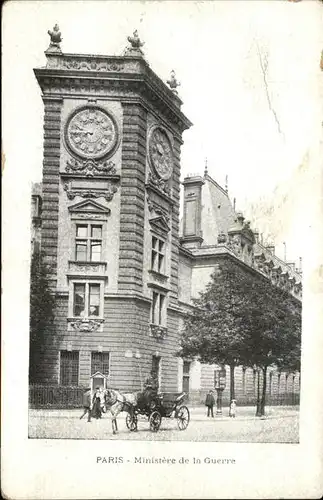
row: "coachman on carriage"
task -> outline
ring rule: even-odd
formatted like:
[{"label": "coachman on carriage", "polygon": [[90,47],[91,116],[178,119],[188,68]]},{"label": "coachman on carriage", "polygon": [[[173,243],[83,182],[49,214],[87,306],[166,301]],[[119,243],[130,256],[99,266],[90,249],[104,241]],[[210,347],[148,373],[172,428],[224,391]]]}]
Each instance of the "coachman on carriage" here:
[{"label": "coachman on carriage", "polygon": [[177,419],[177,423],[180,430],[186,429],[189,423],[190,417],[188,408],[182,404],[186,397],[186,393],[176,394],[169,393],[165,394],[158,393],[158,380],[152,371],[151,376],[146,381],[143,393],[123,394],[118,391],[111,389],[105,390],[106,400],[106,405],[112,415],[112,430],[114,435],[117,431],[117,415],[123,411],[127,412],[126,421],[126,425],[130,431],[137,431],[138,423],[138,415],[147,417],[149,421],[151,431],[155,432],[159,430],[161,424],[162,418],[169,418],[173,417]]},{"label": "coachman on carriage", "polygon": [[92,409],[91,413],[94,418],[101,418],[102,412],[109,410],[112,416],[112,430],[114,435],[117,431],[117,417],[120,412],[127,412],[126,421],[126,425],[130,431],[137,431],[138,415],[144,416],[148,418],[151,430],[155,432],[159,430],[161,423],[163,417],[169,418],[173,417],[177,419],[177,423],[180,430],[186,429],[190,420],[190,416],[188,408],[182,404],[186,396],[185,393],[178,394],[168,393],[162,394],[158,393],[158,379],[153,371],[146,381],[143,392],[131,393],[124,394],[117,390],[109,388],[107,378],[101,372],[97,372],[91,376],[90,395],[92,403]]}]

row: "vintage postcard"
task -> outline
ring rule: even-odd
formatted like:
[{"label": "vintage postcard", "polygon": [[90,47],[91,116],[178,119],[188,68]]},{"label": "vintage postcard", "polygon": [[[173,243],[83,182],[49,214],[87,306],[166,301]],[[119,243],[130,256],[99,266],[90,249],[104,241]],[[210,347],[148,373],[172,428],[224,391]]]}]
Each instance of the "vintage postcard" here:
[{"label": "vintage postcard", "polygon": [[320,0],[222,1],[124,1],[9,1],[3,7],[3,201],[2,490],[4,497],[15,499],[142,498],[320,498],[323,490],[321,339],[323,279],[322,265],[323,61],[323,4]]}]

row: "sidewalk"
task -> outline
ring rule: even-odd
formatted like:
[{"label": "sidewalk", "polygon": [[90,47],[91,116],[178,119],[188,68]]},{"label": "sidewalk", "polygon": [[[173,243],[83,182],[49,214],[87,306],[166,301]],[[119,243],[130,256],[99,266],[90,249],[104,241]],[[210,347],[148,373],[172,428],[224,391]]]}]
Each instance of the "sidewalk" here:
[{"label": "sidewalk", "polygon": [[[41,418],[74,418],[79,417],[82,413],[84,409],[80,408],[78,409],[30,409],[28,414],[32,417]],[[224,407],[221,415],[216,415],[216,410],[214,407],[214,421],[220,421],[233,420],[237,421],[248,420],[259,420],[259,417],[255,417],[256,410],[256,406],[246,406],[242,407],[237,407],[236,416],[234,419],[228,416],[229,411],[228,407]],[[299,406],[268,406],[265,410],[266,416],[261,418],[266,419],[285,418],[292,417],[299,414]],[[190,412],[191,420],[198,421],[206,421],[211,419],[207,417],[207,408],[204,406],[190,406],[188,403],[188,407]]]}]

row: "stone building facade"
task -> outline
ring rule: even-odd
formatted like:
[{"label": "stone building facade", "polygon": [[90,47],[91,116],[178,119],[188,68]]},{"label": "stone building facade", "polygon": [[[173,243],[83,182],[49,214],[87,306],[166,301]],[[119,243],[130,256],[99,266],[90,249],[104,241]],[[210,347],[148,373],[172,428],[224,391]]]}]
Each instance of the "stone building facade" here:
[{"label": "stone building facade", "polygon": [[[184,205],[180,244],[179,277],[179,301],[182,309],[188,311],[191,305],[192,298],[196,298],[209,282],[211,275],[220,262],[225,260],[239,267],[242,273],[249,272],[257,279],[261,275],[269,278],[272,283],[289,291],[293,296],[300,311],[302,293],[301,270],[296,268],[294,263],[287,263],[275,256],[275,246],[264,246],[261,242],[257,230],[252,230],[242,213],[236,211],[228,195],[228,191],[219,185],[208,173],[206,168],[203,176],[188,176],[183,180],[184,194]],[[214,387],[215,371],[221,367],[208,365],[203,365],[196,361],[187,360],[183,365],[183,372],[178,376],[189,390],[192,401],[203,401],[206,391]],[[298,398],[300,387],[300,373],[282,373],[271,367],[267,375],[268,399],[274,402],[295,402]],[[238,366],[235,370],[235,394],[240,404],[253,403],[257,395],[258,377],[262,380],[262,375],[255,369]],[[230,374],[229,367],[226,367],[226,386],[223,393],[224,401],[229,402],[229,382]]]},{"label": "stone building facade", "polygon": [[[214,383],[214,366],[201,366],[198,362],[178,359],[175,354],[179,346],[179,331],[192,299],[206,283],[218,258],[224,254],[259,273],[268,273],[300,297],[300,277],[295,270],[275,257],[271,250],[263,247],[241,214],[236,214],[226,192],[208,175],[184,178],[184,212],[182,233],[180,227],[180,151],[183,131],[193,125],[181,110],[182,103],[176,91],[177,84],[174,73],[167,86],[151,69],[142,52],[139,36],[135,32],[123,56],[99,56],[61,53],[60,43],[52,42],[46,53],[46,66],[34,70],[44,101],[44,152],[41,194],[41,219],[33,221],[41,226],[41,248],[51,269],[50,284],[57,301],[54,326],[47,331],[39,377],[40,383],[70,386],[87,386],[92,374],[99,370],[107,376],[110,385],[125,391],[138,391],[151,370],[157,372],[161,391],[188,391],[193,399],[199,399]],[[241,384],[249,388],[249,375],[241,371]]]}]

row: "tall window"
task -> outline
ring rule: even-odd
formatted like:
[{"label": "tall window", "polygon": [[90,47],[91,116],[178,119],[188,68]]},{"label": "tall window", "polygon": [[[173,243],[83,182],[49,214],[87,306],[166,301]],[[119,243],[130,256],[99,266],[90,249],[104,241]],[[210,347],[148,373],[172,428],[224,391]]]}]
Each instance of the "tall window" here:
[{"label": "tall window", "polygon": [[190,379],[190,367],[191,363],[187,361],[184,361],[183,364],[183,390],[184,392],[189,393]]},{"label": "tall window", "polygon": [[102,246],[102,226],[94,224],[77,224],[76,229],[75,257],[77,261],[83,261],[98,262],[101,260]]},{"label": "tall window", "polygon": [[279,371],[278,375],[277,386],[277,391],[279,395],[281,391],[281,374]]},{"label": "tall window", "polygon": [[153,355],[152,358],[152,371],[158,380],[159,380],[160,374],[160,363],[161,357],[159,356]]},{"label": "tall window", "polygon": [[79,360],[79,351],[60,351],[60,384],[65,386],[74,385],[78,385]]},{"label": "tall window", "polygon": [[242,390],[244,396],[246,393],[246,367],[242,367]]},{"label": "tall window", "polygon": [[[256,396],[257,393],[257,370],[255,369],[253,369],[253,391]],[[259,374],[258,375],[259,377]]]},{"label": "tall window", "polygon": [[160,325],[165,326],[165,296],[162,294],[153,291],[151,322],[156,325]]},{"label": "tall window", "polygon": [[41,216],[41,214],[42,198],[38,195],[32,195],[32,216],[33,218],[37,218]]},{"label": "tall window", "polygon": [[73,304],[73,317],[83,317],[100,316],[100,284],[82,283],[74,283]]},{"label": "tall window", "polygon": [[107,376],[109,375],[109,352],[92,352],[91,355],[91,371],[92,375],[98,371]]},{"label": "tall window", "polygon": [[269,374],[269,391],[268,389],[269,395],[272,395],[272,386],[273,374],[271,371]]},{"label": "tall window", "polygon": [[165,269],[165,242],[157,237],[153,236],[152,238],[152,242],[151,265],[151,269],[155,271],[160,273],[164,273]]}]

